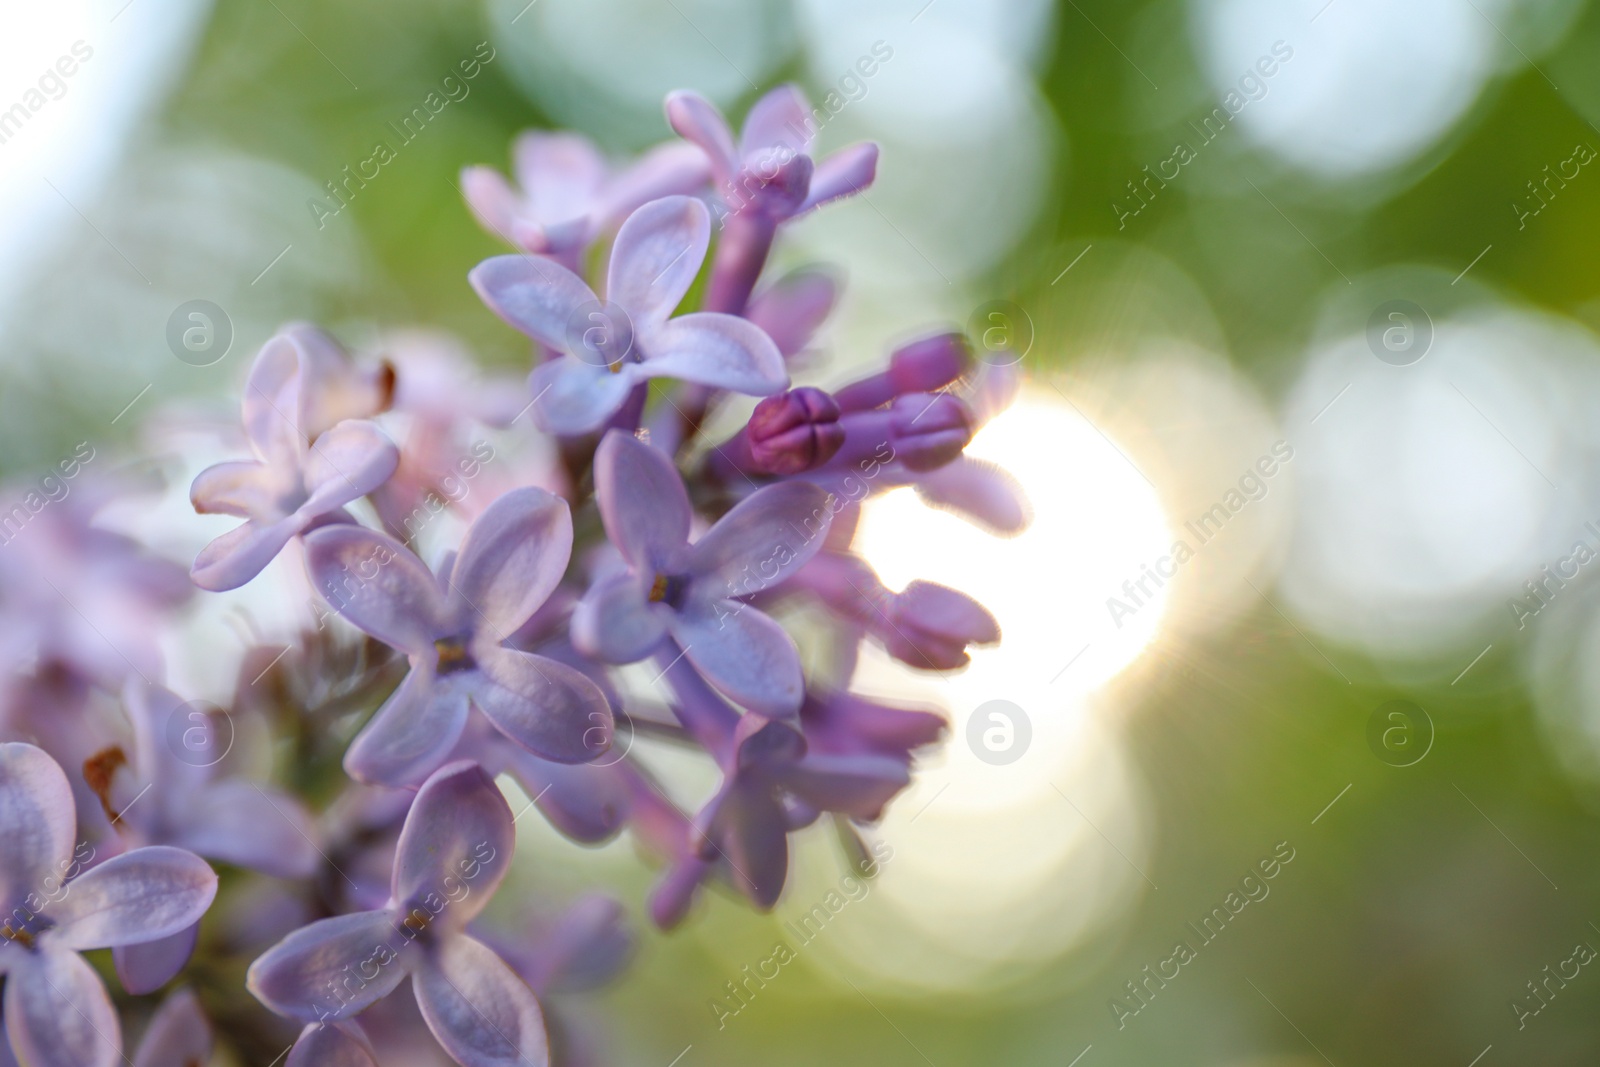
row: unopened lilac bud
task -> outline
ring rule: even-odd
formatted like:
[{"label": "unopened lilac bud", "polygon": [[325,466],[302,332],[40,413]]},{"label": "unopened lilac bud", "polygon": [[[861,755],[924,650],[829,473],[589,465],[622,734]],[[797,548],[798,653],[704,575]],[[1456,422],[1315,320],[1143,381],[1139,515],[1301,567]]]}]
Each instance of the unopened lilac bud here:
[{"label": "unopened lilac bud", "polygon": [[747,427],[748,444],[753,466],[757,472],[785,476],[809,470],[830,460],[844,443],[845,432],[838,422],[840,411],[832,397],[821,389],[802,387],[764,399],[756,405]]},{"label": "unopened lilac bud", "polygon": [[834,395],[843,411],[861,411],[879,407],[906,393],[926,393],[940,390],[966,373],[972,363],[965,336],[956,332],[946,332],[923,338],[902,346],[893,352],[886,371],[846,386]]},{"label": "unopened lilac bud", "polygon": [[977,422],[969,407],[960,399],[949,394],[914,393],[897,397],[890,409],[890,425],[896,457],[907,469],[918,472],[935,470],[957,458],[971,440]]},{"label": "unopened lilac bud", "polygon": [[1000,640],[1000,629],[994,617],[980,604],[965,594],[930,582],[914,581],[904,590],[890,599],[887,609],[887,625],[878,628],[878,634],[892,656],[912,666],[926,669],[949,670],[964,666],[969,660],[967,646],[993,644]]}]

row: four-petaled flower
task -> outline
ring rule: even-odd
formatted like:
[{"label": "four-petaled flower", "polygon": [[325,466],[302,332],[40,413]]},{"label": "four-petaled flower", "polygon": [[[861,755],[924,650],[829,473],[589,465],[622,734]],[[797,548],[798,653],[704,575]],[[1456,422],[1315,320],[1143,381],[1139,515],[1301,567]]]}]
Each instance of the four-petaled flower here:
[{"label": "four-petaled flower", "polygon": [[503,644],[546,600],[559,583],[569,561],[573,534],[566,501],[537,488],[520,488],[502,495],[470,526],[455,560],[445,562],[437,579],[411,551],[387,535],[346,523],[324,527],[306,537],[308,567],[319,593],[341,615],[364,632],[407,654],[412,670],[351,745],[344,759],[345,770],[361,781],[404,785],[422,779],[447,759],[467,723],[469,706],[476,706],[503,734],[545,759],[578,764],[602,755],[611,740],[612,711],[596,683],[570,666]]},{"label": "four-petaled flower", "polygon": [[60,876],[74,867],[76,814],[67,776],[50,756],[32,744],[0,743],[0,908],[0,975],[4,975],[4,1026],[16,1058],[28,1067],[114,1067],[122,1060],[119,1021],[106,991],[92,967],[77,954],[82,951],[154,941],[187,929],[206,912],[216,893],[217,877],[208,865],[191,852],[167,846],[152,846],[123,853],[63,883]]},{"label": "four-petaled flower", "polygon": [[784,389],[788,380],[783,358],[773,341],[748,319],[711,311],[670,317],[693,283],[710,245],[710,216],[704,204],[687,196],[671,196],[644,204],[624,222],[611,249],[604,305],[580,277],[558,264],[534,256],[497,256],[480,263],[468,277],[485,303],[512,326],[565,355],[540,365],[531,376],[534,418],[550,433],[577,434],[599,429],[623,404],[635,386],[653,377],[668,377],[761,397]]},{"label": "four-petaled flower", "polygon": [[268,340],[251,368],[242,404],[243,428],[257,459],[216,464],[199,473],[191,488],[191,503],[199,513],[220,513],[246,518],[246,523],[212,541],[200,552],[191,569],[191,577],[199,587],[216,592],[235,588],[251,580],[298,534],[384,484],[398,464],[398,450],[376,425],[366,420],[342,420],[314,437],[309,435],[313,399],[298,336],[288,331]]},{"label": "four-petaled flower", "polygon": [[607,534],[626,562],[626,569],[597,579],[573,614],[572,640],[584,652],[610,663],[630,663],[652,653],[669,634],[703,678],[738,704],[769,717],[791,717],[799,711],[804,685],[796,645],[780,625],[738,599],[774,586],[799,569],[823,547],[833,516],[828,493],[812,484],[790,481],[761,488],[734,507],[693,544],[688,543],[693,513],[683,482],[668,456],[621,431],[611,431],[601,443],[594,460],[596,495]]},{"label": "four-petaled flower", "polygon": [[252,963],[247,984],[257,999],[279,1014],[307,1023],[336,1023],[361,1011],[394,990],[408,974],[424,1021],[446,1051],[463,1067],[543,1067],[549,1059],[542,1012],[532,991],[493,950],[464,931],[468,923],[482,911],[509,870],[515,840],[512,811],[488,775],[475,764],[459,761],[442,767],[422,785],[406,818],[396,850],[389,902],[385,908],[322,919],[289,935]]}]

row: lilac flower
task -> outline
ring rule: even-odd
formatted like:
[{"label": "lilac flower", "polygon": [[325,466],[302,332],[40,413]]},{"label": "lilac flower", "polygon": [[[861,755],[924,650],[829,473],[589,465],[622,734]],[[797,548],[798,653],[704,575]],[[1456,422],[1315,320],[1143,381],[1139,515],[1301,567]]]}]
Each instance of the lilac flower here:
[{"label": "lilac flower", "polygon": [[[123,700],[133,727],[134,755],[120,774],[121,747],[106,749],[95,762],[111,780],[97,783],[107,810],[119,813],[112,826],[132,845],[175,845],[207,858],[285,878],[306,878],[315,870],[318,858],[314,823],[299,801],[275,788],[235,778],[217,780],[216,772],[234,738],[202,711],[192,710],[172,692],[135,681],[126,686]],[[198,925],[163,939],[115,948],[113,956],[119,978],[129,991],[140,995],[160,988],[186,964],[196,943]]]},{"label": "lilac flower", "polygon": [[371,421],[344,420],[311,437],[313,402],[300,341],[291,334],[281,334],[266,343],[251,369],[242,406],[244,429],[256,457],[253,461],[224,462],[202,471],[191,487],[191,500],[196,512],[229,514],[247,519],[243,525],[211,542],[199,553],[190,575],[198,586],[215,592],[235,588],[254,578],[282,549],[290,539],[380,486],[396,470],[398,450]]},{"label": "lilac flower", "polygon": [[30,1067],[114,1067],[121,1060],[120,1029],[114,1009],[99,978],[77,952],[146,942],[168,936],[191,926],[207,910],[216,893],[216,874],[194,854],[164,845],[141,848],[114,857],[61,885],[59,876],[73,866],[75,811],[67,777],[44,751],[24,743],[0,743],[0,895],[6,917],[0,929],[0,973],[6,975],[4,1013],[8,1038],[18,1059]]},{"label": "lilac flower", "polygon": [[664,926],[683,916],[696,885],[716,865],[723,865],[734,885],[761,909],[772,907],[785,884],[788,863],[787,834],[811,823],[825,810],[868,821],[879,818],[886,803],[909,782],[910,751],[938,734],[943,722],[929,713],[886,709],[858,736],[837,720],[854,709],[848,704],[835,707],[813,702],[805,717],[815,723],[822,743],[813,750],[805,735],[792,725],[751,714],[737,717],[692,673],[673,663],[665,671],[686,719],[696,724],[724,773],[722,787],[693,820],[687,849],[651,905]]},{"label": "lilac flower", "polygon": [[408,655],[412,671],[350,746],[345,758],[346,771],[360,780],[400,785],[423,778],[447,758],[466,725],[470,707],[477,707],[502,733],[529,750],[556,762],[579,763],[598,756],[609,742],[612,717],[603,693],[585,675],[562,663],[503,645],[556,588],[568,563],[572,540],[571,518],[565,502],[541,489],[525,488],[506,493],[490,505],[467,532],[457,558],[436,578],[414,554],[389,536],[348,524],[323,527],[306,538],[308,568],[322,597],[357,628]]},{"label": "lilac flower", "polygon": [[597,580],[573,614],[572,635],[577,648],[608,663],[629,663],[649,655],[670,635],[696,669],[718,690],[744,707],[772,717],[793,716],[799,708],[804,686],[797,650],[789,635],[770,617],[734,599],[772,587],[800,568],[821,548],[833,516],[825,492],[806,483],[786,482],[759,489],[733,508],[692,545],[688,541],[693,514],[683,483],[669,458],[625,433],[613,430],[595,453],[596,495],[607,534],[627,562],[626,569]]},{"label": "lilac flower", "polygon": [[833,309],[838,297],[838,281],[829,273],[812,268],[803,268],[791,272],[755,294],[749,302],[744,315],[770,336],[786,359],[796,356],[809,344],[817,330]]},{"label": "lilac flower", "polygon": [[853,194],[872,184],[879,150],[874,143],[862,143],[845,148],[813,166],[809,155],[817,128],[802,90],[791,84],[771,90],[750,108],[736,149],[731,129],[716,107],[696,92],[681,90],[668,95],[665,106],[668,122],[679,135],[700,146],[710,160],[712,175],[732,210],[757,212],[781,221],[830,201]]},{"label": "lilac flower", "polygon": [[561,435],[596,430],[620,408],[635,386],[651,378],[665,376],[757,396],[772,394],[788,384],[782,356],[771,340],[750,322],[732,315],[702,312],[670,317],[697,275],[710,243],[710,218],[704,205],[690,197],[672,196],[649,202],[628,217],[612,246],[604,306],[578,275],[554,263],[527,256],[500,256],[482,262],[469,274],[470,281],[485,303],[508,323],[547,346],[570,354],[541,365],[531,375],[534,417],[544,429]]},{"label": "lilac flower", "polygon": [[463,762],[441,767],[420,789],[405,822],[397,850],[387,907],[324,919],[291,934],[252,963],[247,986],[273,1012],[304,1022],[333,1023],[349,1018],[393,991],[408,975],[424,1019],[444,1049],[463,1067],[546,1063],[548,1053],[541,1010],[532,992],[491,949],[464,931],[467,924],[482,911],[508,871],[515,842],[511,811],[492,781],[478,766]]},{"label": "lilac flower", "polygon": [[460,178],[469,209],[487,230],[527,252],[547,255],[578,273],[585,248],[644,203],[668,195],[694,193],[706,185],[710,165],[699,148],[676,141],[658,145],[633,164],[614,173],[591,141],[578,134],[531,131],[521,134],[513,144],[514,169],[520,192],[491,167],[465,167]]},{"label": "lilac flower", "polygon": [[131,1067],[198,1067],[210,1062],[213,1044],[212,1029],[192,989],[183,988],[168,996],[148,1023]]},{"label": "lilac flower", "polygon": [[737,148],[727,122],[714,105],[694,92],[678,91],[668,95],[665,106],[668,122],[682,137],[700,146],[710,159],[713,177],[729,214],[707,291],[706,307],[715,311],[742,314],[768,256],[777,225],[820,205],[865,189],[874,180],[878,153],[876,144],[862,143],[845,148],[816,165],[809,155],[816,128],[806,98],[796,86],[784,85],[766,94],[750,108]]}]

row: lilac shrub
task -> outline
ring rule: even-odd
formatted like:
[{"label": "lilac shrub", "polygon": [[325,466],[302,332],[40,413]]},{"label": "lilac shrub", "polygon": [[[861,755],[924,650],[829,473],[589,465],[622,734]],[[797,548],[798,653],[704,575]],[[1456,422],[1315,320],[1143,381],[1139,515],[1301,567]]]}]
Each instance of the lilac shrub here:
[{"label": "lilac shrub", "polygon": [[[788,221],[871,185],[878,149],[859,144],[814,164],[808,103],[788,85],[754,103],[738,141],[713,105],[689,92],[667,98],[667,124],[683,138],[616,166],[576,134],[525,133],[514,146],[516,186],[486,167],[462,174],[471,213],[517,251],[481,262],[466,279],[488,310],[531,340],[527,379],[484,372],[447,336],[398,334],[388,351],[353,355],[317,327],[291,322],[261,348],[245,376],[239,420],[189,490],[194,510],[241,519],[183,567],[100,523],[102,509],[142,487],[97,468],[65,499],[0,546],[0,901],[1,1061],[32,1067],[194,1067],[223,1046],[237,1063],[534,1065],[600,1063],[599,1039],[574,1016],[574,996],[614,979],[633,955],[630,909],[665,930],[685,921],[711,886],[771,909],[788,882],[793,834],[830,823],[852,862],[945,724],[936,712],[872,700],[849,688],[864,642],[921,671],[955,671],[1001,634],[993,616],[966,594],[924,580],[893,590],[851,549],[865,499],[903,486],[997,534],[1020,530],[1028,507],[1008,474],[964,454],[975,432],[1009,400],[1012,378],[973,361],[961,334],[936,331],[895,348],[884,369],[832,391],[790,381],[840,294],[836,275],[813,267],[772,278],[768,257]],[[185,699],[163,663],[197,593],[276,585],[301,606],[290,643],[246,642],[224,708]],[[647,900],[494,900],[512,870],[516,821],[534,810],[563,836],[591,845],[628,834],[660,872]],[[693,750],[721,777],[709,801],[689,806],[640,759],[655,745]],[[755,409],[721,441],[707,435],[749,405]],[[502,778],[532,798],[514,816]]]}]

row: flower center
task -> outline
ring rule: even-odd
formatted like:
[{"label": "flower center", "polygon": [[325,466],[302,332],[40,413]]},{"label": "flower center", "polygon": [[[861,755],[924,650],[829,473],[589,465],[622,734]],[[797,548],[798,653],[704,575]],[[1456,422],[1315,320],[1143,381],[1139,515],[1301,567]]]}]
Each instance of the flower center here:
[{"label": "flower center", "polygon": [[49,928],[52,924],[26,907],[18,907],[0,923],[0,944],[9,943],[16,944],[26,949],[33,950],[36,946],[37,936]]},{"label": "flower center", "polygon": [[654,578],[648,597],[650,603],[664,603],[673,608],[680,607],[687,586],[688,579],[686,575],[677,575],[657,574]]},{"label": "flower center", "polygon": [[463,641],[458,637],[436,639],[435,646],[437,657],[437,674],[444,675],[472,668],[475,664]]}]

